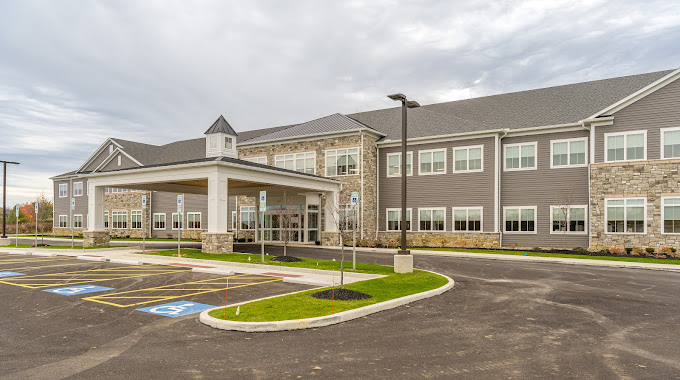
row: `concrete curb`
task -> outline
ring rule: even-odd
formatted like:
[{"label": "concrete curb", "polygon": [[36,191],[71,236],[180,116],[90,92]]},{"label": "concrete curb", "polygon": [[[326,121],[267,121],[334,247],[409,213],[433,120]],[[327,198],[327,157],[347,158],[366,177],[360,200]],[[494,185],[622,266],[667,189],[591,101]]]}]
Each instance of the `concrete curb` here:
[{"label": "concrete curb", "polygon": [[131,260],[119,259],[110,259],[109,262],[111,263],[120,264],[137,265],[141,265],[144,264],[140,261]]},{"label": "concrete curb", "polygon": [[[337,324],[366,316],[375,313],[391,309],[417,301],[435,296],[441,294],[454,287],[454,280],[447,276],[435,272],[431,272],[439,275],[448,279],[447,284],[439,288],[367,306],[338,313],[333,315],[302,319],[282,321],[260,322],[238,322],[219,319],[210,316],[208,312],[221,308],[215,308],[210,310],[204,311],[200,314],[199,320],[203,323],[214,328],[226,330],[249,332],[262,332],[283,331],[305,329],[322,327]],[[239,306],[236,303],[232,306]]]},{"label": "concrete curb", "polygon": [[82,256],[77,256],[76,259],[81,260],[91,261],[104,262],[108,260],[104,257],[83,256]]},{"label": "concrete curb", "polygon": [[48,252],[33,252],[32,254],[33,256],[48,257],[53,257],[58,255],[56,253]]}]

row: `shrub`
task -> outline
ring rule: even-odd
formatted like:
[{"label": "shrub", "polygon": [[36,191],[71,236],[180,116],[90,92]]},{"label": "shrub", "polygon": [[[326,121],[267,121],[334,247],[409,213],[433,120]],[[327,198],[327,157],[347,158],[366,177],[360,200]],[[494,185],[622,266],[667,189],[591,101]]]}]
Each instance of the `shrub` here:
[{"label": "shrub", "polygon": [[622,255],[626,252],[622,249],[617,247],[612,247],[611,249],[610,247],[609,253],[617,255]]},{"label": "shrub", "polygon": [[253,242],[254,239],[250,237],[248,239],[247,237],[247,242]]},{"label": "shrub", "polygon": [[590,252],[585,248],[580,247],[576,247],[572,250],[575,252],[582,254],[587,254]]},{"label": "shrub", "polygon": [[675,254],[671,248],[671,247],[666,246],[659,249],[657,256],[659,258],[675,257]]},{"label": "shrub", "polygon": [[641,256],[646,254],[646,252],[641,248],[634,248],[632,252],[631,251],[631,256]]},{"label": "shrub", "polygon": [[166,235],[168,239],[171,239],[173,237],[172,233],[167,233]]},{"label": "shrub", "polygon": [[646,249],[645,247],[645,251],[649,254],[651,255],[652,254],[655,252],[655,249],[651,247],[647,247]]},{"label": "shrub", "polygon": [[632,247],[625,247],[624,249],[626,253],[626,254],[630,255],[633,249]]},{"label": "shrub", "polygon": [[315,240],[315,245],[320,245],[321,243],[321,242],[317,240],[316,242]]}]

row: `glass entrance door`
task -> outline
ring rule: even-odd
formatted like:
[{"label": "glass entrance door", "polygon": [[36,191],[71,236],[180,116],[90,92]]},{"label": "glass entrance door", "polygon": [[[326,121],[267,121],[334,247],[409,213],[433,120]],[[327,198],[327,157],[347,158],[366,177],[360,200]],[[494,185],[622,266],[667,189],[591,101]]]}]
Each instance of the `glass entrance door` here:
[{"label": "glass entrance door", "polygon": [[302,226],[304,226],[304,214],[297,213],[292,213],[289,215],[283,215],[282,212],[270,211],[264,215],[264,241],[271,242],[281,242],[287,239],[290,242],[304,242],[304,232]]}]

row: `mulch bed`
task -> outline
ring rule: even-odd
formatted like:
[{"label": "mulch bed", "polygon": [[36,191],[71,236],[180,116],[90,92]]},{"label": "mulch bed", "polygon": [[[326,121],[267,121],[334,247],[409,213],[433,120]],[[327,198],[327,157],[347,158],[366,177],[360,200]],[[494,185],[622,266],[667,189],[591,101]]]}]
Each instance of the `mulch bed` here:
[{"label": "mulch bed", "polygon": [[348,301],[368,299],[373,297],[368,294],[352,290],[346,289],[336,288],[322,291],[312,294],[312,297],[319,299],[325,299],[330,300],[332,297],[336,300]]},{"label": "mulch bed", "polygon": [[299,262],[303,260],[301,259],[296,257],[290,256],[276,256],[270,259],[271,261],[282,262]]}]

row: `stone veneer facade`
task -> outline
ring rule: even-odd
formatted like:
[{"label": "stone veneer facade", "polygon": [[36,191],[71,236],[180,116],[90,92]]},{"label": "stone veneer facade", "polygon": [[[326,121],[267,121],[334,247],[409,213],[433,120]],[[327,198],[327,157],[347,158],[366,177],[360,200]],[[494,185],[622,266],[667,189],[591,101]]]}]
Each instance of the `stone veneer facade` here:
[{"label": "stone veneer facade", "polygon": [[224,233],[206,233],[201,233],[202,247],[202,252],[206,253],[217,254],[222,254],[233,253],[234,234],[230,232]]},{"label": "stone veneer facade", "polygon": [[83,247],[93,247],[108,246],[110,241],[110,234],[106,231],[83,231]]},{"label": "stone veneer facade", "polygon": [[[666,246],[680,248],[680,234],[662,234],[663,223],[661,209],[661,198],[667,196],[680,196],[680,177],[677,172],[680,167],[680,159],[644,161],[621,163],[604,163],[591,165],[590,175],[591,195],[589,227],[591,235],[590,249],[594,250],[607,249],[614,247],[622,248],[626,247],[655,248]],[[646,197],[647,201],[646,226],[646,234],[614,234],[606,233],[605,208],[605,198],[627,198],[629,197]]]},{"label": "stone veneer facade", "polygon": [[[486,233],[482,232],[478,233],[462,232],[407,232],[407,245],[410,247],[427,247],[431,248],[438,247],[461,247],[484,248],[498,248],[500,244],[499,237],[500,233]],[[400,245],[401,237],[401,232],[379,232],[378,239],[383,245],[390,247],[396,247]]]}]

